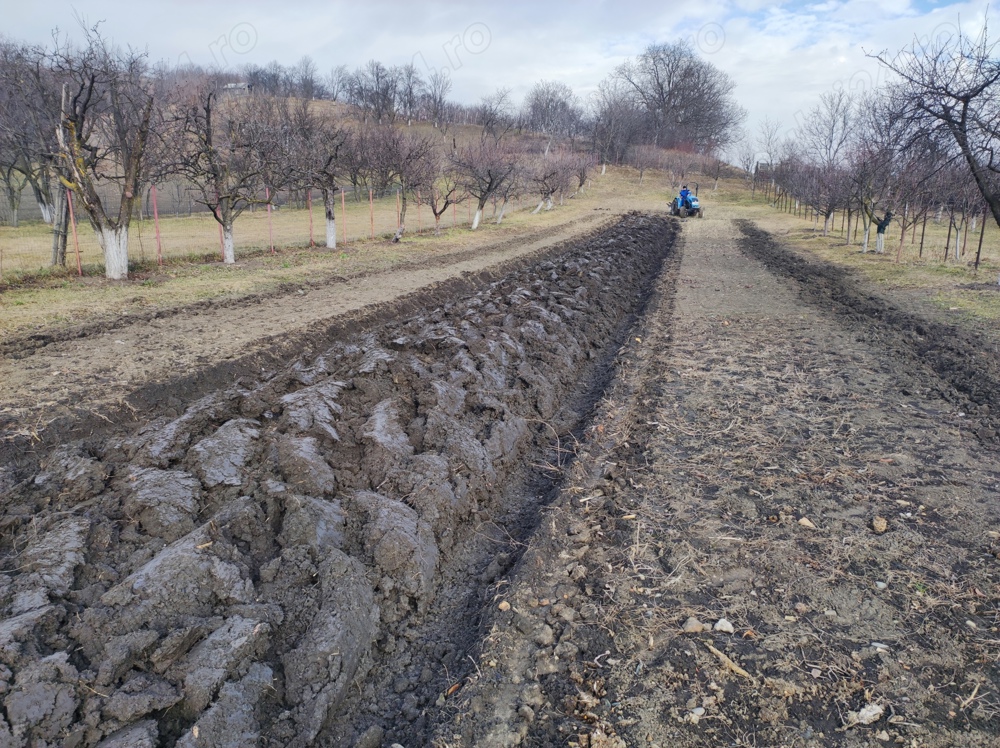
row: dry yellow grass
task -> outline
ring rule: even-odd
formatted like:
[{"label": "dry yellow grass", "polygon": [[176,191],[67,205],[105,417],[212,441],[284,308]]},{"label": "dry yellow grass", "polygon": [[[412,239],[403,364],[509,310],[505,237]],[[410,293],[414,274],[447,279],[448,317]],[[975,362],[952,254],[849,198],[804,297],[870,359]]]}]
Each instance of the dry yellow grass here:
[{"label": "dry yellow grass", "polygon": [[[663,181],[647,173],[640,188],[636,171],[629,169],[609,169],[606,175],[595,174],[588,189],[550,210],[531,216],[532,201],[526,199],[519,210],[510,211],[499,226],[495,224],[488,206],[482,225],[475,233],[468,230],[469,206],[464,204],[442,221],[442,236],[433,236],[432,218],[426,207],[421,211],[423,231],[408,233],[398,245],[385,238],[395,230],[395,200],[382,202],[382,223],[376,225],[377,240],[356,238],[334,251],[308,247],[308,226],[291,241],[279,241],[287,235],[275,230],[277,252],[272,255],[264,242],[237,252],[237,265],[227,267],[215,259],[206,262],[205,255],[213,256],[219,245],[212,218],[173,219],[192,226],[187,244],[160,269],[155,264],[155,241],[144,231],[140,248],[148,262],[126,282],[110,282],[95,273],[78,279],[74,267],[60,273],[35,278],[29,285],[12,285],[0,294],[0,339],[53,325],[76,324],[100,317],[126,315],[152,309],[167,309],[211,298],[230,298],[272,291],[286,284],[307,284],[337,276],[348,278],[421,262],[430,257],[450,254],[523,237],[527,242],[533,233],[561,224],[570,225],[595,211],[664,208],[670,194]],[[266,238],[266,212],[243,215],[236,225],[237,238],[246,235],[246,227],[263,223]],[[279,211],[274,214],[275,225],[301,227],[304,211]],[[352,226],[352,208],[358,221],[368,222],[368,205],[352,206],[348,200],[348,227]],[[413,205],[406,225],[416,229],[419,222]],[[321,237],[322,223],[316,220],[317,231]]]},{"label": "dry yellow grass", "polygon": [[[664,173],[647,170],[640,185],[638,172],[630,168],[609,168],[605,176],[595,169],[588,189],[551,211],[531,216],[532,201],[527,199],[498,226],[491,220],[489,207],[480,230],[468,231],[469,205],[461,205],[441,222],[446,231],[434,237],[429,209],[417,210],[411,202],[408,224],[412,231],[397,245],[385,239],[396,227],[395,199],[379,201],[376,216],[376,240],[371,242],[368,205],[346,202],[349,241],[334,252],[320,248],[310,249],[307,211],[282,209],[273,214],[276,254],[268,252],[267,214],[262,211],[244,215],[237,224],[238,263],[228,267],[213,259],[219,247],[216,223],[208,216],[176,219],[165,245],[166,264],[159,270],[155,264],[155,241],[149,221],[142,224],[133,243],[133,257],[146,261],[128,282],[108,282],[95,273],[78,279],[73,270],[41,275],[24,286],[11,285],[0,294],[0,339],[53,325],[75,324],[98,318],[175,307],[206,299],[266,293],[287,284],[317,283],[334,276],[355,277],[509,240],[529,240],[532,234],[559,224],[571,225],[596,211],[665,210],[674,190]],[[813,230],[813,223],[772,209],[759,197],[754,201],[739,180],[723,180],[715,191],[709,178],[702,176],[700,193],[708,221],[748,217],[784,241],[830,261],[856,268],[876,283],[896,289],[912,289],[946,309],[958,309],[980,319],[1000,319],[1000,293],[961,287],[978,283],[995,283],[1000,269],[1000,230],[990,225],[987,229],[981,269],[977,276],[968,265],[972,252],[959,263],[941,261],[945,228],[928,224],[924,258],[919,258],[907,239],[902,265],[894,262],[898,231],[887,240],[888,255],[858,254],[857,246],[845,247],[838,229],[828,238]],[[314,205],[314,233],[321,244],[324,230],[321,207]],[[81,239],[93,235],[85,225],[80,232]],[[95,243],[88,258],[94,262],[98,255]],[[46,257],[48,240],[42,231]]]},{"label": "dry yellow grass", "polygon": [[[822,221],[817,229],[813,220],[793,216],[770,207],[761,200],[751,203],[744,198],[739,203],[746,216],[787,243],[829,261],[852,268],[880,286],[893,290],[908,291],[927,299],[944,310],[963,313],[972,318],[987,320],[1000,319],[1000,288],[997,284],[1000,271],[1000,230],[992,220],[987,221],[979,270],[975,271],[974,264],[981,224],[974,235],[970,230],[965,253],[959,261],[943,259],[948,223],[937,224],[928,220],[922,257],[919,248],[921,228],[918,224],[915,244],[909,229],[903,246],[901,262],[896,262],[900,239],[899,225],[893,225],[887,235],[884,255],[874,254],[875,238],[873,232],[867,253],[860,253],[861,231],[856,242],[846,244],[846,234],[840,234],[841,218],[837,218],[834,229],[827,238],[822,235]],[[996,290],[974,287],[983,285],[997,286]]]}]

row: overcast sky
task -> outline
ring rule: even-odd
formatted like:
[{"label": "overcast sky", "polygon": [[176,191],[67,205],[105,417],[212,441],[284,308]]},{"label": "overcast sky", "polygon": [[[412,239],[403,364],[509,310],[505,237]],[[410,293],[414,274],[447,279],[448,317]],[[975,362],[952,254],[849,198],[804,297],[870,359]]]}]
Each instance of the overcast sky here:
[{"label": "overcast sky", "polygon": [[879,80],[880,68],[865,53],[900,49],[915,39],[961,28],[976,33],[984,22],[988,3],[923,0],[829,0],[825,2],[763,2],[759,0],[669,0],[665,2],[494,0],[487,2],[294,0],[290,1],[152,0],[91,0],[87,2],[4,0],[0,32],[20,40],[45,43],[56,25],[71,36],[80,36],[76,15],[90,22],[103,21],[102,30],[117,42],[147,48],[152,58],[228,67],[276,60],[289,66],[309,54],[324,73],[339,63],[353,68],[374,57],[389,65],[413,62],[422,70],[448,68],[453,80],[452,99],[470,104],[500,86],[511,88],[519,99],[537,79],[557,80],[569,84],[582,100],[622,61],[641,52],[649,43],[689,39],[704,57],[733,77],[736,97],[749,114],[748,126],[752,131],[765,116],[780,121],[787,131],[814,105],[820,93],[840,85],[863,90]]}]

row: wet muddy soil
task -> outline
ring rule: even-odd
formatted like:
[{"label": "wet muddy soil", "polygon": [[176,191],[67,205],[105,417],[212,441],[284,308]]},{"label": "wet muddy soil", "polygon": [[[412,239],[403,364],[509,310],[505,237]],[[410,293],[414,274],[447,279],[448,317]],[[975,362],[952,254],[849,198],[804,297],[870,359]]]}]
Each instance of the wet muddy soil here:
[{"label": "wet muddy soil", "polygon": [[131,407],[90,418],[68,412],[30,452],[6,446],[0,480],[6,503],[0,526],[4,565],[0,580],[0,746],[425,746],[802,746],[1000,746],[1000,454],[997,444],[1000,373],[994,340],[881,294],[848,273],[796,253],[749,223],[725,218],[698,220],[632,215],[595,233],[496,270],[443,283],[378,310],[314,328],[308,346],[298,335],[130,397]]},{"label": "wet muddy soil", "polygon": [[341,321],[296,355],[279,343],[237,371],[204,376],[185,394],[183,382],[159,387],[139,416],[54,424],[29,452],[8,441],[0,476],[6,506],[0,529],[5,568],[0,576],[0,745],[132,746],[373,745],[400,739],[419,745],[435,724],[426,716],[477,648],[480,611],[518,557],[559,480],[592,406],[613,373],[611,365],[673,247],[678,225],[667,218],[631,215],[596,233],[485,277],[446,284],[360,319]]}]

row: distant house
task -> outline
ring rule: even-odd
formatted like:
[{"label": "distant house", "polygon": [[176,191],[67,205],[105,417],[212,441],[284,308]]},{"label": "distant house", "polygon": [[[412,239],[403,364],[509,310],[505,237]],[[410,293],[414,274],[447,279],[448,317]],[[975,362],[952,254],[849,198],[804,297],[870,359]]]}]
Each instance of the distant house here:
[{"label": "distant house", "polygon": [[231,83],[223,84],[222,90],[224,94],[234,96],[246,96],[252,94],[253,84],[246,82],[235,82]]}]

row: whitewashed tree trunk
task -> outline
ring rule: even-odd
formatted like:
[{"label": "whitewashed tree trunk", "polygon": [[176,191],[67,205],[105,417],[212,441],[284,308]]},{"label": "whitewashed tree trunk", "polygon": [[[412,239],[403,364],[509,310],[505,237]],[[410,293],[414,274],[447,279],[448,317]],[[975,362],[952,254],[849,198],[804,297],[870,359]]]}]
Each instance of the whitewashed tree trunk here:
[{"label": "whitewashed tree trunk", "polygon": [[41,184],[31,183],[32,191],[41,213],[44,223],[52,226],[55,216],[54,206],[48,190],[43,188]]},{"label": "whitewashed tree trunk", "polygon": [[870,225],[866,225],[864,229],[863,235],[863,239],[861,253],[867,253],[868,249],[870,234]]},{"label": "whitewashed tree trunk", "polygon": [[884,250],[884,233],[880,232],[877,232],[876,241],[876,254],[883,254]]},{"label": "whitewashed tree trunk", "polygon": [[542,199],[539,203],[537,207],[532,211],[532,215],[538,214],[542,209],[545,204],[545,199]]},{"label": "whitewashed tree trunk", "polygon": [[106,272],[106,278],[114,280],[126,279],[128,275],[128,227],[121,226],[117,228],[106,227],[99,230],[97,237],[104,255]]},{"label": "whitewashed tree trunk", "polygon": [[335,212],[336,205],[335,200],[335,192],[331,190],[326,193],[324,201],[326,229],[326,247],[330,249],[336,249],[337,243]]},{"label": "whitewashed tree trunk", "polygon": [[328,216],[326,219],[326,247],[332,249],[336,249],[337,245],[336,223],[334,218]]},{"label": "whitewashed tree trunk", "polygon": [[235,264],[235,254],[234,245],[233,228],[231,224],[227,225],[223,224],[223,244],[224,264]]},{"label": "whitewashed tree trunk", "polygon": [[606,174],[607,164],[605,163],[603,164],[602,165],[602,169],[601,174],[604,175]]},{"label": "whitewashed tree trunk", "polygon": [[553,202],[551,196],[551,195],[546,197],[546,210],[552,210],[553,208]]},{"label": "whitewashed tree trunk", "polygon": [[496,223],[498,225],[500,224],[505,214],[506,209],[508,204],[508,200],[504,199],[500,208],[499,214],[497,218]]},{"label": "whitewashed tree trunk", "polygon": [[825,237],[829,235],[829,227],[831,219],[831,215],[827,214],[825,217],[824,222],[823,236]]},{"label": "whitewashed tree trunk", "polygon": [[954,260],[957,262],[960,258],[959,252],[960,244],[960,238],[961,230],[956,222],[955,238],[954,251]]},{"label": "whitewashed tree trunk", "polygon": [[471,230],[475,230],[478,228],[482,215],[483,211],[481,207],[477,207],[476,211],[474,215],[473,222],[471,226]]}]

